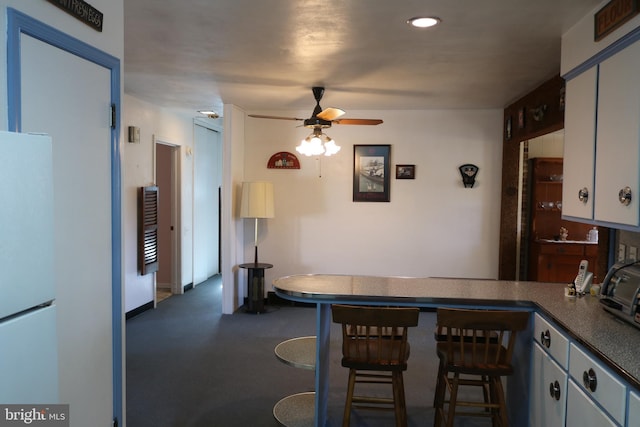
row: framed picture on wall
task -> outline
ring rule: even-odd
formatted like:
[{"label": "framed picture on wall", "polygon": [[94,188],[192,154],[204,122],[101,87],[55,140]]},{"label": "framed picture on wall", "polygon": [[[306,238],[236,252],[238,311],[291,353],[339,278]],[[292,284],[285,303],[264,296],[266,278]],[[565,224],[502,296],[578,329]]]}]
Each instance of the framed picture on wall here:
[{"label": "framed picture on wall", "polygon": [[390,202],[390,145],[354,145],[353,193],[353,202]]},{"label": "framed picture on wall", "polygon": [[415,165],[402,164],[402,165],[398,164],[400,165],[396,165],[396,179],[415,179]]}]

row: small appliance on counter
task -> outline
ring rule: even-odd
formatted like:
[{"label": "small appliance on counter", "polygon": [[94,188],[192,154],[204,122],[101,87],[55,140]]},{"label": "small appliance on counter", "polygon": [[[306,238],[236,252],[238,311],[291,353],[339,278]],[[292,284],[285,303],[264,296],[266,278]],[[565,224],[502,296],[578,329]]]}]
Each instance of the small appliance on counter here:
[{"label": "small appliance on counter", "polygon": [[640,261],[630,261],[615,263],[609,271],[602,284],[600,294],[600,301],[603,305],[604,309],[637,327],[640,328]]}]

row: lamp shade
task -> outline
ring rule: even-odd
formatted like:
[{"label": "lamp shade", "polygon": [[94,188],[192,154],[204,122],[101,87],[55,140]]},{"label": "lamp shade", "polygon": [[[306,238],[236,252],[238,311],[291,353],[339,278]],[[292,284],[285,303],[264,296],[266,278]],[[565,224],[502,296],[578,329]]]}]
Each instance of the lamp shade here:
[{"label": "lamp shade", "polygon": [[274,218],[274,207],[273,184],[269,182],[243,182],[242,187],[242,195],[240,216],[243,218]]}]

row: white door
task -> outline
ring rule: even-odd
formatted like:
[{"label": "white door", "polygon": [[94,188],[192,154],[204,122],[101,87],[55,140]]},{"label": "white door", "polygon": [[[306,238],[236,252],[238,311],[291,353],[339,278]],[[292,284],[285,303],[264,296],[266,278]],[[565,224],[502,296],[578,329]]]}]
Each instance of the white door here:
[{"label": "white door", "polygon": [[202,126],[195,125],[194,152],[194,230],[199,230],[194,235],[194,285],[202,282],[220,272],[219,259],[219,241],[220,237],[219,230],[219,198],[218,193],[222,180],[222,158],[220,133]]},{"label": "white door", "polygon": [[112,297],[111,133],[109,115],[111,100],[111,77],[110,70],[22,33],[21,56],[22,132],[45,132],[53,137],[54,228],[55,240],[55,279],[58,316],[60,402],[70,403],[71,427],[111,425],[113,414]]}]

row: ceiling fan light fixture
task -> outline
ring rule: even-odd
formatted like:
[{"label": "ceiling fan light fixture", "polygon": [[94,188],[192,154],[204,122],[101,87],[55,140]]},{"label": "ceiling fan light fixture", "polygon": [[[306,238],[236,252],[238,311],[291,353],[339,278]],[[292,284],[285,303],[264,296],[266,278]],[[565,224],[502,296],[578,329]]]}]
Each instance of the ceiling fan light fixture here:
[{"label": "ceiling fan light fixture", "polygon": [[331,139],[329,141],[325,143],[325,151],[324,155],[326,156],[330,156],[336,154],[340,151],[341,147],[336,145],[335,141]]},{"label": "ceiling fan light fixture", "polygon": [[340,149],[330,137],[322,132],[322,129],[318,127],[314,129],[312,134],[303,139],[300,144],[296,147],[296,151],[306,156],[315,156],[323,154],[326,156],[330,156],[337,153]]},{"label": "ceiling fan light fixture", "polygon": [[415,27],[420,28],[426,28],[434,26],[440,23],[441,19],[437,17],[415,17],[408,20],[407,19],[407,23]]}]

